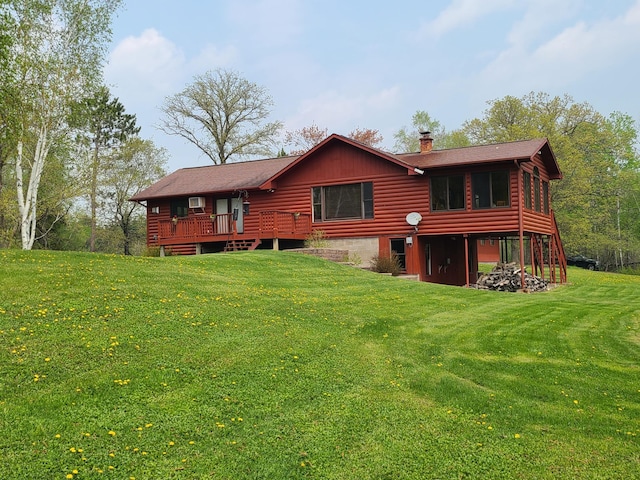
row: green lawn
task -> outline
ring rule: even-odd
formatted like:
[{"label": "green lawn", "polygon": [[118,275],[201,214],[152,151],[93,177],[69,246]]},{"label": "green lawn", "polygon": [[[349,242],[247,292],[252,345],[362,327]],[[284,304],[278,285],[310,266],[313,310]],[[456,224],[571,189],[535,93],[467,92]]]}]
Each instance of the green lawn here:
[{"label": "green lawn", "polygon": [[0,479],[206,479],[459,479],[585,479],[640,478],[640,277],[569,268],[569,284],[544,293],[522,294],[480,291],[415,282],[383,276],[297,254],[266,251],[184,257],[144,258],[36,251],[0,251]]}]

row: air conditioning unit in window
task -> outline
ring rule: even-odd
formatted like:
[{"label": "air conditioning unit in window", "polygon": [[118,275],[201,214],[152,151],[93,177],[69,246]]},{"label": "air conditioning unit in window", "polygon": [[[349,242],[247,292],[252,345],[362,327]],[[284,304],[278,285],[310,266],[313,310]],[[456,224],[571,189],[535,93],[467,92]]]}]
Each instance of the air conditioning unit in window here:
[{"label": "air conditioning unit in window", "polygon": [[203,197],[190,197],[189,196],[188,201],[189,208],[204,208],[205,206],[205,198]]}]

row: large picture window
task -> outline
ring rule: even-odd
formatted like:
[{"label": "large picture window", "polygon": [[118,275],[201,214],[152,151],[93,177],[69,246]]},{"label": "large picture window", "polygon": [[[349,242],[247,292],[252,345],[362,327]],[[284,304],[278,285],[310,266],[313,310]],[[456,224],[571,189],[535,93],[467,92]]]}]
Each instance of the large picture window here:
[{"label": "large picture window", "polygon": [[509,197],[509,171],[497,171],[495,172],[489,172],[472,174],[472,185],[473,209],[496,208],[501,208],[510,206]]},{"label": "large picture window", "polygon": [[373,184],[370,182],[361,183],[316,187],[312,188],[314,221],[318,222],[322,221],[356,219],[368,219],[373,218]]},{"label": "large picture window", "polygon": [[453,175],[451,176],[436,176],[431,178],[431,210],[434,211],[448,210],[465,209],[465,200],[464,175]]}]

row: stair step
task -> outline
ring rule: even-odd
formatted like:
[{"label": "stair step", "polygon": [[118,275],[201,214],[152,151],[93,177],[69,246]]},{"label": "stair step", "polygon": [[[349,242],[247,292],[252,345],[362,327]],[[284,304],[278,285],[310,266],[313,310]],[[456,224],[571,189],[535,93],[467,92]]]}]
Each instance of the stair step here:
[{"label": "stair step", "polygon": [[257,246],[262,242],[259,238],[255,240],[232,240],[228,241],[224,249],[224,252],[234,251],[249,250],[255,250]]}]

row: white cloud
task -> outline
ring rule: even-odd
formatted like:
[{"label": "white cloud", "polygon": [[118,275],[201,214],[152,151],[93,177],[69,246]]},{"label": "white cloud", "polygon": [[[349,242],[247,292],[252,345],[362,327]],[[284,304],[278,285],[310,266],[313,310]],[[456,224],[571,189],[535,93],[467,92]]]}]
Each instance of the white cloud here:
[{"label": "white cloud", "polygon": [[[509,37],[512,43],[495,57],[483,70],[478,80],[490,91],[496,90],[496,86],[502,89],[502,96],[505,88],[521,91],[557,89],[585,79],[595,72],[602,72],[613,67],[619,67],[637,62],[629,60],[638,56],[640,44],[640,0],[630,10],[615,18],[600,18],[594,21],[580,20],[558,32],[555,36],[534,42],[518,34],[513,34]],[[518,28],[519,23],[514,26],[514,31]]]},{"label": "white cloud", "polygon": [[440,12],[437,17],[421,26],[419,36],[439,37],[449,32],[474,23],[479,19],[493,13],[494,12],[512,7],[517,3],[513,0],[486,0],[482,1],[474,0],[453,0],[450,5]]},{"label": "white cloud", "polygon": [[110,54],[108,64],[105,70],[106,78],[120,87],[133,91],[138,95],[148,98],[158,92],[167,93],[175,86],[176,81],[182,77],[182,70],[185,63],[185,58],[183,52],[171,42],[154,29],[147,29],[139,36],[130,36],[121,41]]},{"label": "white cloud", "polygon": [[569,21],[574,16],[580,13],[581,4],[582,0],[565,0],[561,3],[556,0],[529,0],[526,5],[524,16],[513,24],[508,35],[508,42],[514,45],[528,45],[538,43],[552,34],[557,25],[562,25]]},{"label": "white cloud", "polygon": [[357,127],[368,128],[376,128],[377,125],[371,125],[371,117],[377,116],[386,111],[392,110],[397,107],[399,90],[397,86],[384,89],[367,94],[348,92],[338,92],[334,90],[324,92],[314,97],[301,100],[297,112],[285,122],[287,130],[292,130],[315,124],[322,128],[328,128],[330,133],[346,134]]},{"label": "white cloud", "polygon": [[209,70],[213,70],[217,68],[224,67],[232,63],[238,55],[237,49],[233,46],[228,46],[221,48],[208,43],[196,57],[190,60],[188,70],[198,74],[203,73]]},{"label": "white cloud", "polygon": [[256,48],[260,48],[287,45],[303,32],[301,17],[302,4],[300,0],[245,0],[241,2],[237,1],[232,2],[228,11],[229,19],[236,24],[236,28],[246,38],[255,43]]},{"label": "white cloud", "polygon": [[[562,67],[564,71],[574,77],[590,71],[605,68],[613,63],[617,63],[630,52],[637,51],[640,41],[640,16],[632,10],[625,15],[612,20],[605,20],[592,24],[582,21],[566,29],[554,38],[539,47],[534,53],[534,58],[540,62]],[[640,10],[639,5],[635,5],[635,11]]]}]

